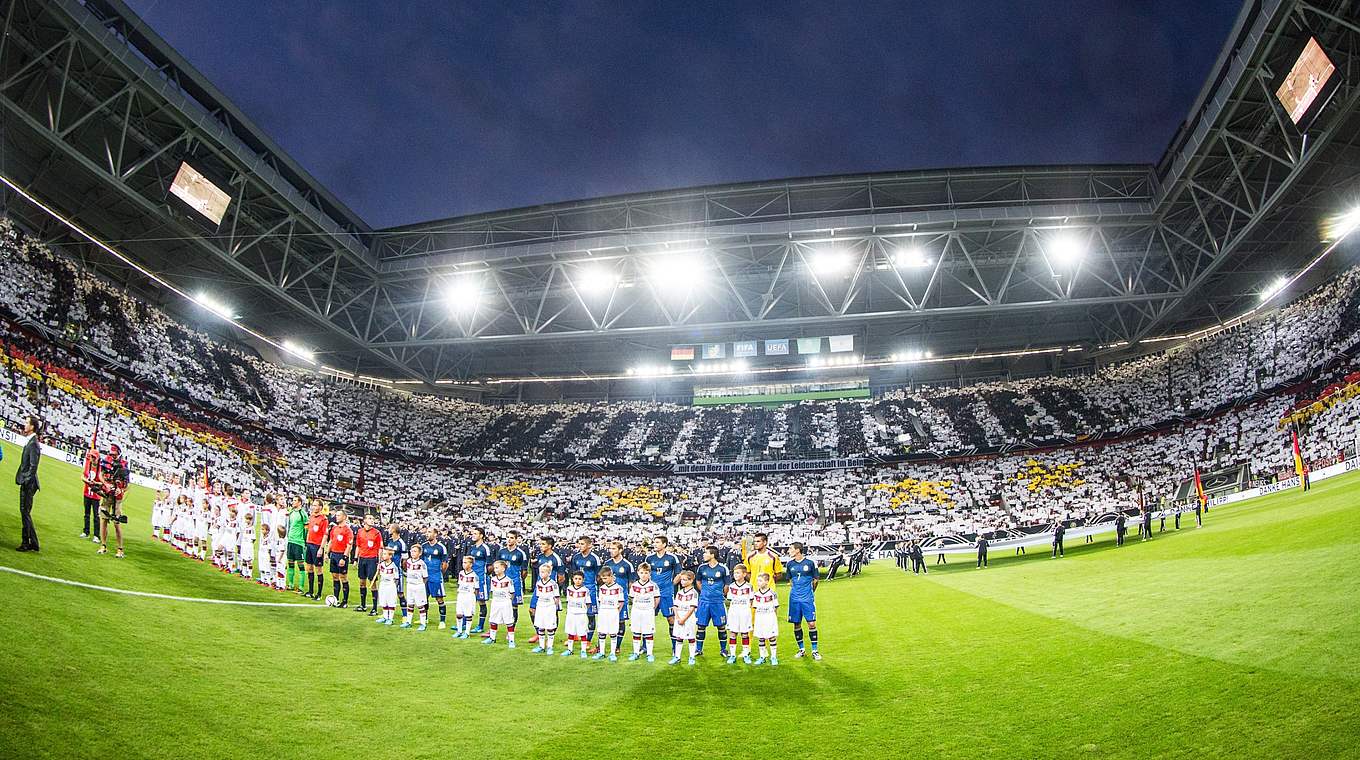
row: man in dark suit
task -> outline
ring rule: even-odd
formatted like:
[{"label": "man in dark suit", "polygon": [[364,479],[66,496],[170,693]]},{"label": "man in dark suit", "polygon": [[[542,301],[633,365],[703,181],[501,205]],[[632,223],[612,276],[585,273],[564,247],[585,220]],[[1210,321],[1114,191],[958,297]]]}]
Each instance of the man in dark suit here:
[{"label": "man in dark suit", "polygon": [[19,489],[19,496],[22,525],[22,538],[17,550],[23,552],[39,552],[39,544],[31,517],[34,495],[39,489],[38,466],[41,455],[39,443],[43,423],[38,418],[31,416],[27,418],[23,433],[30,437],[23,449],[20,463],[14,480]]}]

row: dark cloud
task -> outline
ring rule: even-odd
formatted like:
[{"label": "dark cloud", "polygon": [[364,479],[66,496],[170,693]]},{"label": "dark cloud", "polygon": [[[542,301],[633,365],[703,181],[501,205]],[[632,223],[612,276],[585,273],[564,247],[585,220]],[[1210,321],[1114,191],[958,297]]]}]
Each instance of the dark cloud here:
[{"label": "dark cloud", "polygon": [[825,174],[970,165],[1156,161],[1192,104],[1238,11],[1238,0],[1108,2],[1061,0],[883,3],[578,3],[532,6],[492,3],[261,2],[242,7],[201,0],[131,0],[133,8],[303,165],[375,227],[522,205],[689,185]]}]

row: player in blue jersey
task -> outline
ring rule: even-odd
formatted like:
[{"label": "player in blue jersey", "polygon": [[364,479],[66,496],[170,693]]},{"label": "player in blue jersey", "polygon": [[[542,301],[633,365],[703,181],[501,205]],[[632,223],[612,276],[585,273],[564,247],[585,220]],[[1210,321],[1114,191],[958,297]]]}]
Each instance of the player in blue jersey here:
[{"label": "player in blue jersey", "polygon": [[711,624],[717,627],[722,657],[727,657],[727,620],[725,600],[725,588],[732,578],[729,569],[718,561],[719,551],[716,546],[708,546],[703,549],[703,561],[695,572],[700,589],[698,608],[696,613],[697,635],[696,656],[702,656],[707,627]]},{"label": "player in blue jersey", "polygon": [[[632,582],[636,579],[636,571],[633,563],[624,556],[624,544],[618,540],[614,540],[609,543],[608,556],[605,560],[603,566],[610,569],[613,574],[615,582],[623,588],[623,601],[621,611],[621,621],[626,621],[628,619],[629,595]],[[623,637],[621,622],[620,629],[618,636],[618,645],[621,649]]]},{"label": "player in blue jersey", "polygon": [[426,590],[428,596],[436,600],[439,612],[439,629],[446,629],[446,608],[443,584],[444,576],[448,563],[448,552],[444,544],[438,540],[438,534],[433,528],[426,531],[426,540],[421,546],[422,550],[421,555],[427,569]]},{"label": "player in blue jersey", "polygon": [[667,620],[672,646],[674,645],[674,597],[676,576],[683,567],[680,558],[670,550],[667,536],[656,536],[653,540],[653,553],[647,556],[644,560],[652,569],[652,581],[657,585],[660,596],[659,613]]},{"label": "player in blue jersey", "polygon": [[784,566],[791,585],[788,609],[788,621],[793,624],[795,641],[798,648],[795,659],[805,657],[802,623],[806,620],[813,660],[823,659],[818,650],[818,637],[814,593],[819,581],[819,573],[816,563],[804,555],[805,549],[802,543],[795,542],[791,545],[790,552],[792,560]]},{"label": "player in blue jersey", "polygon": [[472,527],[471,532],[473,543],[467,550],[467,555],[473,558],[473,573],[478,577],[478,588],[477,595],[479,620],[477,626],[470,633],[480,633],[485,630],[488,610],[487,602],[489,589],[489,575],[490,563],[494,561],[495,555],[494,549],[485,539],[485,532],[479,527]]},{"label": "player in blue jersey", "polygon": [[496,559],[506,564],[506,571],[505,576],[512,582],[513,596],[512,602],[514,623],[518,624],[518,612],[522,599],[524,587],[524,577],[528,564],[528,555],[526,551],[519,547],[520,535],[517,531],[512,530],[507,533],[505,545],[499,549],[496,555]]},{"label": "player in blue jersey", "polygon": [[[565,587],[565,574],[566,562],[562,555],[555,551],[555,540],[550,537],[541,537],[538,542],[539,552],[532,562],[535,570],[546,564],[550,566],[550,577],[560,590]],[[530,600],[530,614],[532,618],[536,613],[538,598],[538,584],[535,584],[533,593]],[[538,643],[538,636],[534,635],[532,643]]]},{"label": "player in blue jersey", "polygon": [[589,650],[594,648],[593,641],[596,628],[596,616],[598,600],[598,572],[602,565],[600,558],[592,552],[593,541],[589,536],[583,536],[577,540],[578,551],[568,558],[568,568],[573,572],[579,572],[583,577],[583,584],[591,596],[588,611],[588,626],[584,646]]},{"label": "player in blue jersey", "polygon": [[394,522],[387,527],[384,547],[392,551],[392,555],[397,568],[398,609],[404,612],[406,605],[404,590],[405,586],[403,574],[403,560],[409,552],[409,543],[403,538],[398,524]]}]

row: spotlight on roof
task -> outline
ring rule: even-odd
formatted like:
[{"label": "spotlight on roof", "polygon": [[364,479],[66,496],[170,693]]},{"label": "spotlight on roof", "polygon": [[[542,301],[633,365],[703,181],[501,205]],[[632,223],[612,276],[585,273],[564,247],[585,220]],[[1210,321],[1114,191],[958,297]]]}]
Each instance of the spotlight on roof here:
[{"label": "spotlight on roof", "polygon": [[702,283],[704,276],[704,265],[703,258],[696,254],[671,254],[657,258],[650,263],[649,272],[655,287],[663,292],[674,291],[687,291]]},{"label": "spotlight on roof", "polygon": [[313,351],[294,341],[289,340],[285,340],[282,345],[287,352],[297,357],[309,362],[314,362],[315,360]]},{"label": "spotlight on roof", "polygon": [[603,264],[592,264],[581,269],[573,279],[575,286],[583,293],[589,295],[601,295],[609,292],[617,285],[619,277],[616,271]]},{"label": "spotlight on roof", "polygon": [[474,311],[480,304],[483,297],[481,279],[475,274],[462,274],[454,277],[446,286],[444,292],[445,300],[450,309],[459,312],[467,312]]},{"label": "spotlight on roof", "polygon": [[1360,205],[1336,218],[1331,225],[1331,233],[1330,237],[1338,240],[1345,237],[1350,233],[1360,227]]},{"label": "spotlight on roof", "polygon": [[894,257],[894,263],[898,268],[907,269],[928,267],[933,263],[923,246],[913,245],[905,246],[898,250]]},{"label": "spotlight on roof", "polygon": [[832,276],[844,273],[852,266],[851,257],[847,252],[837,249],[817,251],[811,258],[810,265],[812,272],[818,276]]},{"label": "spotlight on roof", "polygon": [[239,315],[235,314],[232,308],[221,301],[206,293],[200,292],[194,296],[194,300],[202,307],[225,320],[232,321],[236,320]]},{"label": "spotlight on roof", "polygon": [[1265,289],[1261,292],[1260,299],[1263,302],[1268,301],[1283,290],[1289,282],[1286,277],[1280,276],[1267,285]]},{"label": "spotlight on roof", "polygon": [[1046,248],[1049,262],[1056,267],[1067,268],[1074,266],[1086,253],[1086,240],[1078,233],[1071,231],[1064,231],[1048,241]]}]

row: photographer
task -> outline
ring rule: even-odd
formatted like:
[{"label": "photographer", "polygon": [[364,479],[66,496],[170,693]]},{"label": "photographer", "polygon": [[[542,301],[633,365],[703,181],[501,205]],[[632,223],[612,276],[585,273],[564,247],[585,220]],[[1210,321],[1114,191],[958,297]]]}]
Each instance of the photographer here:
[{"label": "photographer", "polygon": [[114,526],[117,545],[116,558],[124,558],[124,550],[122,526],[127,522],[127,518],[122,512],[122,502],[128,486],[129,474],[127,461],[121,455],[120,446],[115,443],[110,445],[109,452],[100,461],[97,485],[100,492],[100,547],[97,554],[107,554],[107,535],[110,521]]}]

